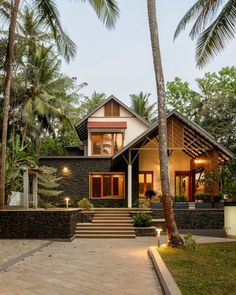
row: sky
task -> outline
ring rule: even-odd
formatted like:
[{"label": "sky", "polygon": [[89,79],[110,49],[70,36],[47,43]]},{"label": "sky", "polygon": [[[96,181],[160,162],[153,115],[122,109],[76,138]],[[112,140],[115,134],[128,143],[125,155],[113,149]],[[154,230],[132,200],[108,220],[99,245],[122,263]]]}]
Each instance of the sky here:
[{"label": "sky", "polygon": [[[62,71],[69,76],[78,78],[79,83],[85,82],[89,84],[80,91],[89,97],[94,90],[98,92],[103,92],[108,96],[112,94],[129,105],[129,94],[137,94],[141,91],[147,93],[151,93],[151,102],[156,101],[156,90],[148,23],[146,0],[118,0],[120,11],[120,17],[114,30],[108,30],[98,19],[95,13],[88,2],[63,0],[58,2],[58,6],[63,26],[66,31],[78,47],[76,58],[69,64],[63,62],[62,67]],[[175,42],[173,42],[173,35],[178,22],[195,1],[191,0],[159,0],[157,3],[157,10],[161,50],[165,81],[171,81],[177,76],[181,77],[183,81],[187,81],[193,89],[197,90],[197,85],[195,79],[201,77],[207,72],[219,71],[223,66],[235,66],[236,41],[234,40],[228,44],[227,48],[210,63],[201,70],[196,68],[194,55],[195,43],[187,36],[190,30],[190,26],[183,32]]]}]

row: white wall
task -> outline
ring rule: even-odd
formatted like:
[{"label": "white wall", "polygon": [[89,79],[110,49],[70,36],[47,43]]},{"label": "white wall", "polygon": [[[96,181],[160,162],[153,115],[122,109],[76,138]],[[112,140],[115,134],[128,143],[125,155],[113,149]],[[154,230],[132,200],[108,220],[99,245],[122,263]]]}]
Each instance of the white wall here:
[{"label": "white wall", "polygon": [[[149,128],[148,125],[133,115],[121,106],[120,107],[120,116],[118,117],[104,117],[104,107],[102,107],[97,111],[90,117],[88,118],[88,122],[126,122],[127,124],[127,129],[125,129],[124,134],[124,145],[126,145],[138,136],[143,132]],[[89,130],[88,135],[88,155],[91,156],[91,135]]]}]

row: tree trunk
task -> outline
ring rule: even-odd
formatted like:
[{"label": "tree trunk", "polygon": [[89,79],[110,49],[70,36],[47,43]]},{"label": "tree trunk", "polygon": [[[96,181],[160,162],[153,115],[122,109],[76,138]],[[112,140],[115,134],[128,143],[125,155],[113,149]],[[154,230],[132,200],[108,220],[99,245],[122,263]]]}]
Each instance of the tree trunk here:
[{"label": "tree trunk", "polygon": [[160,172],[162,193],[166,226],[167,235],[168,241],[169,246],[173,247],[177,247],[183,245],[183,241],[179,235],[177,227],[175,220],[173,209],[171,204],[171,200],[169,180],[169,168],[167,148],[167,131],[166,116],[165,93],[165,89],[160,50],[158,30],[157,22],[156,9],[156,0],[147,0],[148,13],[151,42],[152,48],[154,68],[156,81],[157,92],[158,114],[158,126],[159,144],[160,166]]},{"label": "tree trunk", "polygon": [[20,1],[21,0],[15,0],[12,7],[10,23],[7,48],[6,57],[5,71],[3,91],[3,115],[2,136],[1,157],[0,166],[1,164],[0,171],[0,209],[4,209],[5,199],[5,162],[7,150],[7,139],[8,123],[9,109],[10,93],[10,89],[12,69],[13,57],[14,51],[15,33],[17,17]]}]

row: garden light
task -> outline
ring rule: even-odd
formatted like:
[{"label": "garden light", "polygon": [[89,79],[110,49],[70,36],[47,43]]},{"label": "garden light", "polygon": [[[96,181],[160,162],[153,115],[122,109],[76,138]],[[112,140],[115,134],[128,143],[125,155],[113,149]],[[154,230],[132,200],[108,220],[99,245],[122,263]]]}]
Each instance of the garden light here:
[{"label": "garden light", "polygon": [[157,243],[158,241],[157,245],[158,243],[158,249],[160,246],[160,234],[162,230],[162,228],[156,228],[157,236]]},{"label": "garden light", "polygon": [[68,196],[66,199],[65,197],[66,206],[67,210],[68,208],[70,198]]}]

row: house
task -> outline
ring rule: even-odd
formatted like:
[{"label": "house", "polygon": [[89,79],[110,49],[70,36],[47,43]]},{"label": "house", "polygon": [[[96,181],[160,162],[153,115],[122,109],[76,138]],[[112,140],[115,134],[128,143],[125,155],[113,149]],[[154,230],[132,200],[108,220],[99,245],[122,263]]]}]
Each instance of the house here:
[{"label": "house", "polygon": [[[158,131],[158,124],[151,125],[114,96],[111,96],[92,112],[83,118],[75,127],[83,146],[83,155],[81,155],[81,148],[77,150],[77,156],[73,147],[73,154],[63,157],[40,157],[40,164],[56,167],[61,178],[61,187],[64,191],[64,196],[79,199],[87,196],[95,206],[131,206],[138,199],[144,199],[146,190],[154,190],[157,194],[161,194],[159,156]],[[232,157],[232,153],[226,148],[221,145],[207,132],[175,110],[168,114],[167,119],[169,169],[171,195],[185,195],[189,201],[193,201],[195,194],[206,192],[216,195],[219,189],[217,181],[206,187],[201,180],[206,172],[214,171],[221,165],[225,163]]]}]

